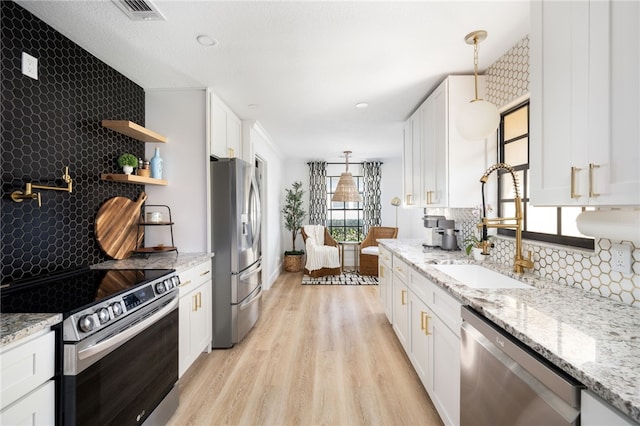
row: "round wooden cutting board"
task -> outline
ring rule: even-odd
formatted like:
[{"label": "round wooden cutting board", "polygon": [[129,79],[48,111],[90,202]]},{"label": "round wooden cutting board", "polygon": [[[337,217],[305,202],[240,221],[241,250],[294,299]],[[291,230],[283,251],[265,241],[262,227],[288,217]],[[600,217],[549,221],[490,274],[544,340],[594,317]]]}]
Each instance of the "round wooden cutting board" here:
[{"label": "round wooden cutting board", "polygon": [[141,192],[137,200],[133,201],[125,197],[120,196],[111,198],[106,201],[98,211],[95,222],[95,233],[98,244],[103,251],[111,258],[119,260],[127,258],[133,253],[137,241],[141,246],[144,235],[143,229],[141,228],[138,236],[138,220],[142,205],[147,197],[145,193]]}]

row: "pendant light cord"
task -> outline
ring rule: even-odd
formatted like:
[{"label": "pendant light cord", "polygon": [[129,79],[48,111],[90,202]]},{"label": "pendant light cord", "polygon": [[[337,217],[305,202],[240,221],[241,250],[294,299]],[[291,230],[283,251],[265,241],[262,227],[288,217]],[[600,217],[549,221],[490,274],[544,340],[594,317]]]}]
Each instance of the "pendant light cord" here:
[{"label": "pendant light cord", "polygon": [[475,101],[479,100],[478,97],[478,38],[476,35],[474,38],[474,71],[475,93]]}]

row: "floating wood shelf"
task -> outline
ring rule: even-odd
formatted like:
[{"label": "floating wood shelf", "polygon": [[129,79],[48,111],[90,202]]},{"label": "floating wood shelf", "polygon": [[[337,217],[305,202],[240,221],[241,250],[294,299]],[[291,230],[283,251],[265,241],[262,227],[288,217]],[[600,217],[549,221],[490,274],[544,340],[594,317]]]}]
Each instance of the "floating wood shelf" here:
[{"label": "floating wood shelf", "polygon": [[168,184],[168,180],[158,179],[130,174],[131,175],[123,174],[117,174],[105,173],[100,176],[101,180],[119,182],[134,184],[147,185],[160,185],[165,186]]},{"label": "floating wood shelf", "polygon": [[137,248],[134,252],[141,253],[160,253],[164,252],[177,251],[177,247],[171,246],[164,246],[160,247],[145,247]]},{"label": "floating wood shelf", "polygon": [[167,142],[167,138],[159,134],[130,121],[124,120],[102,120],[102,126],[113,130],[143,142],[154,142],[165,143]]}]

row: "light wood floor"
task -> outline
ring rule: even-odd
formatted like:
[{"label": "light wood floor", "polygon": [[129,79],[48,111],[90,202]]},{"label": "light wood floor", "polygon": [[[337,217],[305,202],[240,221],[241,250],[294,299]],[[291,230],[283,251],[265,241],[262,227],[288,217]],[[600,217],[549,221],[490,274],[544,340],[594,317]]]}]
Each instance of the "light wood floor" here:
[{"label": "light wood floor", "polygon": [[302,273],[283,273],[270,290],[263,293],[263,308],[260,320],[244,340],[232,348],[217,350],[202,355],[180,381],[180,406],[168,425],[441,425],[441,421],[384,315],[377,293],[377,286],[301,286]]}]

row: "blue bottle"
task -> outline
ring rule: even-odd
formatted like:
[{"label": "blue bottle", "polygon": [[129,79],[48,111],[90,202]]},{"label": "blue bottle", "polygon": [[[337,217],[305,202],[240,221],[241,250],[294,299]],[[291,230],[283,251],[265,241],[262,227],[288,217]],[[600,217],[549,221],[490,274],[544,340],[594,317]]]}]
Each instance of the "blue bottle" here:
[{"label": "blue bottle", "polygon": [[154,155],[151,159],[150,162],[151,174],[151,178],[158,179],[162,179],[163,167],[163,160],[160,156],[159,148],[156,146]]}]

